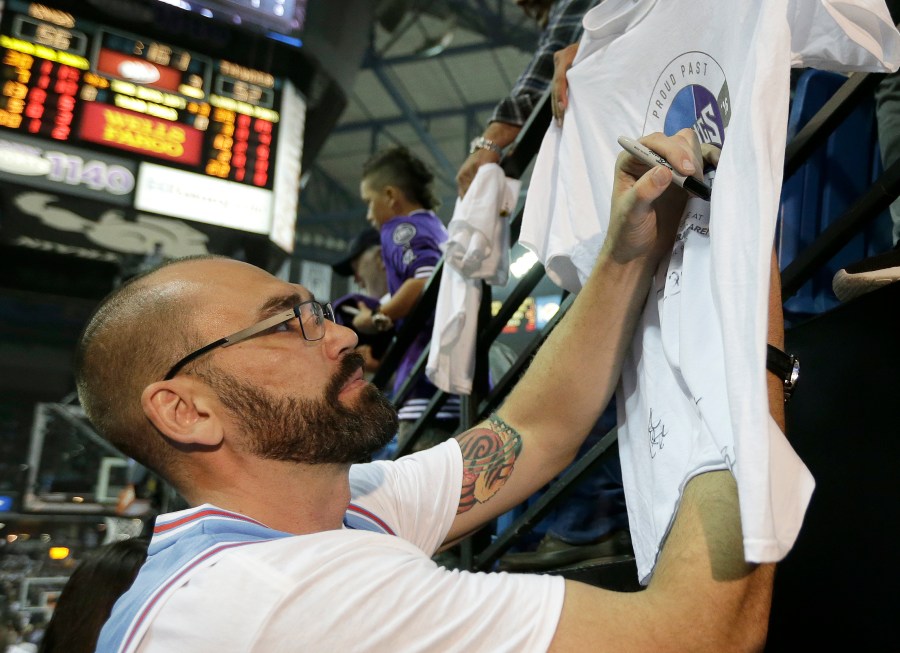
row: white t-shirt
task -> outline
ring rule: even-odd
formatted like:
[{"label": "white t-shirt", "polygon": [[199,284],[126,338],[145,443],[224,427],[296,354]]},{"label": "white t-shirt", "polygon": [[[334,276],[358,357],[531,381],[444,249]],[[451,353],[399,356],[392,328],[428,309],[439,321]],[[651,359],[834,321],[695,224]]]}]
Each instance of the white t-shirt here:
[{"label": "white t-shirt", "polygon": [[444,269],[440,284],[430,350],[426,366],[426,375],[433,384],[445,392],[464,395],[471,394],[474,374],[479,305],[482,297],[481,280],[495,286],[503,286],[507,284],[509,269],[510,230],[509,217],[516,205],[520,181],[507,178],[498,164],[486,164],[479,168],[464,198],[457,200],[452,219],[448,226],[449,238],[444,245]]},{"label": "white t-shirt", "polygon": [[793,545],[814,485],[811,476],[768,414],[765,367],[769,267],[783,167],[791,65],[846,70],[893,70],[900,59],[900,39],[882,0],[641,0],[606,0],[584,16],[585,29],[574,64],[568,73],[569,105],[562,129],[552,124],[536,160],[520,240],[540,257],[553,280],[576,292],[590,272],[607,230],[618,135],[633,137],[659,131],[669,134],[690,126],[703,141],[723,147],[711,202],[690,202],[671,258],[662,261],[624,367],[619,393],[620,451],[630,524],[641,581],[648,581],[688,479],[712,469],[731,469],[737,478],[746,558],[756,562],[779,561]]},{"label": "white t-shirt", "polygon": [[194,574],[189,581],[171,595],[153,621],[137,650],[143,653],[323,651],[442,651],[545,651],[554,635],[563,602],[564,580],[556,577],[450,571],[436,565],[430,558],[445,537],[457,510],[462,476],[462,459],[455,439],[395,462],[377,462],[351,468],[353,517],[368,520],[372,530],[396,532],[396,536],[350,529],[295,536],[239,547],[222,554],[216,563]]}]

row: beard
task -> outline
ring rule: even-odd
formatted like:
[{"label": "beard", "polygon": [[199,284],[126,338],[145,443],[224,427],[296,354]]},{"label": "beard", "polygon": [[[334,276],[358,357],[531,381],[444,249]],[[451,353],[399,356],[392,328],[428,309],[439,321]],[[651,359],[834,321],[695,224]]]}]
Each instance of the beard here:
[{"label": "beard", "polygon": [[274,396],[261,388],[244,383],[218,370],[205,372],[202,376],[217,392],[222,402],[238,422],[242,430],[241,449],[263,459],[310,464],[350,464],[365,461],[392,439],[397,429],[397,413],[390,401],[373,385],[364,387],[353,406],[347,406],[340,401],[339,394],[343,387],[363,365],[364,359],[359,354],[351,353],[344,356],[337,371],[325,389],[324,398],[315,400]]}]

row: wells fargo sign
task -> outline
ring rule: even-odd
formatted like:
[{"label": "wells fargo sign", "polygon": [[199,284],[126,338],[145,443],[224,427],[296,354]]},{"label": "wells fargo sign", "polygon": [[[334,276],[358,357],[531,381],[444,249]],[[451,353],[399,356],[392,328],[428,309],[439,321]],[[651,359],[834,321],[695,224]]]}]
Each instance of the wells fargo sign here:
[{"label": "wells fargo sign", "polygon": [[181,124],[159,119],[100,103],[86,103],[83,107],[80,136],[85,140],[115,148],[191,165],[200,163],[203,133],[198,130]]}]

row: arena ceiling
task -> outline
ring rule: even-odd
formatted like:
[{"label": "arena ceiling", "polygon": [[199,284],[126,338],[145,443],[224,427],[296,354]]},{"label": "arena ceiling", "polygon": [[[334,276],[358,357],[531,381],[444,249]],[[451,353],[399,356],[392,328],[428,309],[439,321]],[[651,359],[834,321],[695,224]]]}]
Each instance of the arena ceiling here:
[{"label": "arena ceiling", "polygon": [[365,225],[365,208],[358,195],[360,172],[364,161],[375,151],[394,144],[404,144],[435,170],[437,195],[442,199],[441,217],[448,222],[456,194],[455,173],[467,155],[469,140],[482,132],[496,103],[506,96],[531,57],[538,39],[538,26],[511,0],[381,0],[376,6],[377,17],[371,31],[371,42],[351,90],[346,108],[306,176],[300,211],[300,243],[320,249],[342,251],[347,240]]}]

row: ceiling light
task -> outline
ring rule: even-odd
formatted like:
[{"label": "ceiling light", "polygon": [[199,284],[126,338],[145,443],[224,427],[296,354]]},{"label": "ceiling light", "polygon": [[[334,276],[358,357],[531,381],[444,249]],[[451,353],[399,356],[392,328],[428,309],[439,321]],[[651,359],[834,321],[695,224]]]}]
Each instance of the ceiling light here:
[{"label": "ceiling light", "polygon": [[416,55],[425,58],[437,56],[443,52],[452,43],[454,36],[454,31],[450,29],[440,36],[426,39],[420,47],[415,52]]},{"label": "ceiling light", "polygon": [[510,273],[516,278],[522,278],[538,261],[537,257],[532,251],[527,251],[510,264]]}]

